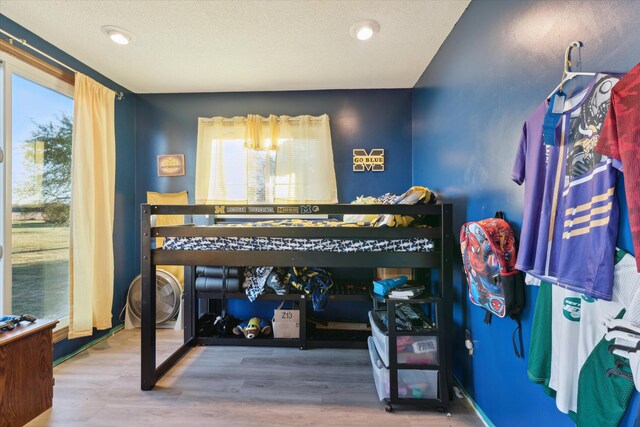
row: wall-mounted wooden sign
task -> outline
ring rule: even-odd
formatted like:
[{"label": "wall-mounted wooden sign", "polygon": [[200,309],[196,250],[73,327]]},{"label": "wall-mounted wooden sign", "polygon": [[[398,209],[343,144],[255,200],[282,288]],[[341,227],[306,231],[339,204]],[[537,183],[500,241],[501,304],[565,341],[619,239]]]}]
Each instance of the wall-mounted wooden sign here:
[{"label": "wall-mounted wooden sign", "polygon": [[372,149],[369,153],[364,149],[353,149],[353,172],[368,171],[380,172],[384,171],[384,149]]},{"label": "wall-mounted wooden sign", "polygon": [[184,154],[168,154],[166,155],[158,155],[157,160],[158,176],[185,176],[185,169]]}]

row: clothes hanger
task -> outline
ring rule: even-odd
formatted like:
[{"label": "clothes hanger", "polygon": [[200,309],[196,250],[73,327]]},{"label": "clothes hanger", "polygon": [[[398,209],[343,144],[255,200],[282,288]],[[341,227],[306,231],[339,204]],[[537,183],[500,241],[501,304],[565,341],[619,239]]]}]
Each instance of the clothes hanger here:
[{"label": "clothes hanger", "polygon": [[[605,372],[608,378],[612,375],[623,377],[633,381],[636,389],[640,391],[640,356],[636,353],[625,353],[618,351],[613,353],[629,360],[626,361],[622,359],[615,359],[615,367],[609,369]],[[631,373],[626,372],[621,369],[627,367],[630,369]]]},{"label": "clothes hanger", "polygon": [[640,348],[636,347],[631,347],[618,344],[612,344],[608,346],[608,352],[611,353],[622,356],[628,358],[628,354],[637,352]]},{"label": "clothes hanger", "polygon": [[[607,327],[607,332],[604,337],[607,341],[616,340],[616,343],[609,345],[608,350],[609,352],[626,358],[630,353],[634,353],[640,350],[640,327],[624,319],[610,319],[602,323]],[[625,344],[621,344],[620,341],[625,341]],[[625,345],[628,341],[631,345]]]},{"label": "clothes hanger", "polygon": [[626,378],[632,381],[634,380],[633,375],[616,368],[611,368],[606,371],[606,376],[609,377],[613,375]]},{"label": "clothes hanger", "polygon": [[549,99],[557,92],[562,90],[565,83],[569,81],[578,76],[594,76],[599,73],[593,72],[577,72],[571,71],[572,64],[570,58],[571,52],[573,48],[579,48],[585,45],[580,41],[574,41],[569,45],[565,51],[564,57],[564,61],[563,72],[560,84],[546,97]]},{"label": "clothes hanger", "polygon": [[[640,333],[637,329],[633,329],[621,326],[618,326],[613,328],[608,328],[607,333],[607,337],[610,333],[613,338],[618,338],[632,340],[640,340]],[[607,340],[611,340],[608,337]]]},{"label": "clothes hanger", "polygon": [[623,340],[627,341],[633,345],[636,345],[640,340],[640,336],[636,333],[630,333],[626,331],[616,330],[610,330],[605,334],[604,338],[608,341],[615,340],[613,339],[619,340]]},{"label": "clothes hanger", "polygon": [[620,356],[627,357],[630,353],[634,353],[640,350],[640,336],[635,333],[630,333],[618,330],[611,330],[605,334],[604,338],[608,341],[615,340],[615,344],[609,345],[608,350],[609,352]]},{"label": "clothes hanger", "polygon": [[611,317],[608,317],[603,323],[607,330],[608,331],[619,331],[626,332],[632,334],[640,335],[640,325],[637,325],[625,319],[619,319]]},{"label": "clothes hanger", "polygon": [[623,367],[627,367],[631,365],[628,363],[627,363],[621,359],[616,359],[615,362],[615,367],[619,369]]}]

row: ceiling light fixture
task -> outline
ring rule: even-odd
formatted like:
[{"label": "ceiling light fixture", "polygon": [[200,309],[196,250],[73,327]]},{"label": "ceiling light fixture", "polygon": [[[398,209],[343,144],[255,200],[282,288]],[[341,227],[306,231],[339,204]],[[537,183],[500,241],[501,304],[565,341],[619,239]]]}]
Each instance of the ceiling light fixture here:
[{"label": "ceiling light fixture", "polygon": [[351,36],[361,41],[369,40],[374,34],[378,32],[380,28],[378,22],[371,20],[365,20],[354,23],[351,27],[350,32]]},{"label": "ceiling light fixture", "polygon": [[131,42],[132,38],[128,31],[123,28],[118,27],[109,25],[101,27],[103,33],[109,36],[112,41],[118,44],[122,45],[126,45]]}]

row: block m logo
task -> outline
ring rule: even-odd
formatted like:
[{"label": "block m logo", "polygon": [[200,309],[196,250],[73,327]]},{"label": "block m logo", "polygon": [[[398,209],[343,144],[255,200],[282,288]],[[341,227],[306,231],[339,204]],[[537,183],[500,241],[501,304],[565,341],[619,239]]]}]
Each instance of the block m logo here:
[{"label": "block m logo", "polygon": [[369,153],[364,149],[353,149],[353,171],[359,172],[362,171],[369,171],[380,172],[384,171],[384,149],[372,149]]}]

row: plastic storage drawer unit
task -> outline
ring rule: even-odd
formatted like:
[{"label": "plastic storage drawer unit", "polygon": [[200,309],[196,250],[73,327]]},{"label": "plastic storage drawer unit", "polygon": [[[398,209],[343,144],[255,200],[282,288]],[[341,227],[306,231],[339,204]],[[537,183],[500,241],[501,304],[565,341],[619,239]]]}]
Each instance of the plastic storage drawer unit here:
[{"label": "plastic storage drawer unit", "polygon": [[[419,364],[438,365],[438,340],[436,336],[399,336],[396,338],[397,346],[397,362],[404,364]],[[385,366],[389,366],[389,338],[385,331],[381,330],[377,320],[374,315],[370,310],[369,315],[369,319],[372,329],[372,335],[377,350]]]},{"label": "plastic storage drawer unit", "polygon": [[[438,384],[438,371],[428,370],[398,370],[398,397],[402,398],[425,399],[433,399],[437,398],[438,394],[437,388]],[[382,362],[376,350],[373,338],[369,336],[368,343],[375,385],[380,401],[390,397],[390,375],[389,370]]]}]

